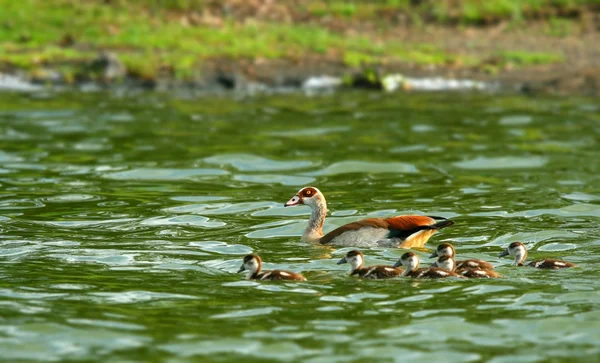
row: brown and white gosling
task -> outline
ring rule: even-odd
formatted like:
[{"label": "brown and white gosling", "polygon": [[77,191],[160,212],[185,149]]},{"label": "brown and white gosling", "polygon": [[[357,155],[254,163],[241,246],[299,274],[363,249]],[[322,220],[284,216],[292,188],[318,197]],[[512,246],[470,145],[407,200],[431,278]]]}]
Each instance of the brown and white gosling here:
[{"label": "brown and white gosling", "polygon": [[[468,268],[474,269],[487,270],[493,270],[494,266],[490,263],[486,261],[477,259],[472,259],[457,261],[455,259],[456,253],[454,247],[450,244],[444,243],[439,245],[434,253],[428,257],[431,258],[438,257],[438,260],[432,264],[432,267],[446,268],[452,271],[457,270]],[[451,263],[455,264],[454,265],[454,269],[449,268],[449,264],[448,259],[452,259]]]},{"label": "brown and white gosling", "polygon": [[404,266],[406,267],[405,271],[400,275],[403,276],[415,278],[436,278],[457,277],[462,278],[464,277],[452,271],[440,268],[433,267],[425,268],[418,268],[420,263],[418,256],[412,252],[408,252],[403,254],[400,259],[393,267]]},{"label": "brown and white gosling", "polygon": [[362,252],[358,250],[352,250],[346,253],[345,257],[338,261],[337,264],[349,263],[350,267],[350,276],[357,275],[362,278],[373,279],[383,279],[396,277],[400,275],[404,272],[404,269],[391,266],[379,265],[368,267],[363,267],[364,261],[364,256]]},{"label": "brown and white gosling", "polygon": [[526,264],[524,262],[527,256],[527,250],[523,243],[519,242],[512,242],[498,257],[503,257],[509,255],[515,258],[513,264],[515,266],[528,266],[541,269],[560,269],[565,268],[576,267],[577,265],[570,262],[553,259],[541,259],[532,261]]},{"label": "brown and white gosling", "polygon": [[464,268],[456,269],[455,261],[451,257],[443,256],[439,258],[444,260],[440,264],[438,259],[438,266],[441,268],[456,272],[456,273],[468,278],[502,278],[503,276],[497,272],[493,270],[486,270],[478,268]]},{"label": "brown and white gosling", "polygon": [[238,271],[238,272],[247,271],[247,279],[252,280],[285,280],[306,281],[306,278],[300,274],[294,272],[282,270],[261,271],[262,267],[262,259],[257,254],[250,254],[245,256],[242,265]]}]

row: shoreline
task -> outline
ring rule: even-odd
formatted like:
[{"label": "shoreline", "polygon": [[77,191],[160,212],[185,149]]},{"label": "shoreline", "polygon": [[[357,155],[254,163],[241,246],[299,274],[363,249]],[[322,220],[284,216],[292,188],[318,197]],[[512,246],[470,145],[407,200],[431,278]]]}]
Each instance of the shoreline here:
[{"label": "shoreline", "polygon": [[[600,95],[600,67],[586,67],[570,70],[563,66],[544,66],[521,68],[492,75],[477,70],[448,67],[419,67],[403,64],[391,64],[362,68],[350,68],[339,62],[312,60],[303,63],[278,59],[269,61],[231,60],[208,61],[193,79],[181,80],[166,72],[152,79],[123,74],[119,77],[107,77],[114,71],[109,64],[102,70],[102,76],[96,78],[86,77],[79,79],[70,79],[57,68],[48,66],[32,75],[24,71],[0,72],[0,91],[35,91],[61,88],[69,90],[127,88],[159,91],[172,90],[194,90],[210,92],[235,91],[243,92],[289,90],[317,91],[322,90],[355,89],[390,92],[433,91],[498,91],[508,93],[595,96]],[[119,57],[111,54],[113,61]]]}]

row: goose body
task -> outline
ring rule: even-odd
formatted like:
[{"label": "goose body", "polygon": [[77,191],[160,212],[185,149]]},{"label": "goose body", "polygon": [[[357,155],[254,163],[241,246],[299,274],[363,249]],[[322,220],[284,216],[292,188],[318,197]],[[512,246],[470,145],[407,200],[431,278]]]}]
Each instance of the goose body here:
[{"label": "goose body", "polygon": [[349,263],[350,267],[350,276],[358,276],[362,278],[373,279],[383,279],[396,277],[401,275],[404,271],[404,269],[391,266],[381,265],[367,267],[363,267],[364,261],[364,255],[359,250],[351,250],[337,264]]},{"label": "goose body", "polygon": [[512,242],[498,257],[503,257],[509,255],[514,257],[513,265],[518,266],[527,266],[542,269],[561,269],[565,268],[576,267],[577,265],[573,263],[565,261],[554,259],[541,259],[532,261],[526,264],[524,262],[527,256],[527,250],[523,243],[519,242]]},{"label": "goose body", "polygon": [[262,271],[262,259],[257,254],[248,254],[244,259],[242,265],[238,271],[238,272],[247,271],[247,279],[252,280],[283,280],[306,281],[306,278],[300,274],[290,271],[280,270]]},{"label": "goose body", "polygon": [[346,224],[324,235],[323,227],[327,211],[327,205],[324,195],[315,187],[304,187],[283,206],[287,207],[304,204],[310,207],[312,211],[308,224],[302,236],[302,241],[329,245],[363,247],[399,247],[403,248],[422,247],[437,230],[453,225],[453,221],[440,217],[412,215],[408,215],[385,218],[369,218]]},{"label": "goose body", "polygon": [[412,252],[406,252],[394,266],[397,267],[402,265],[407,267],[401,276],[416,278],[441,278],[454,277],[463,278],[463,276],[452,271],[446,269],[433,267],[425,268],[419,268],[420,261],[416,254]]},{"label": "goose body", "polygon": [[[443,243],[438,246],[435,252],[429,257],[431,258],[438,257],[438,260],[432,264],[432,267],[437,267],[449,269],[452,271],[462,269],[494,270],[494,266],[490,263],[486,261],[477,259],[472,259],[457,261],[455,259],[456,252],[453,246],[447,243]],[[452,264],[453,268],[449,268]]]}]

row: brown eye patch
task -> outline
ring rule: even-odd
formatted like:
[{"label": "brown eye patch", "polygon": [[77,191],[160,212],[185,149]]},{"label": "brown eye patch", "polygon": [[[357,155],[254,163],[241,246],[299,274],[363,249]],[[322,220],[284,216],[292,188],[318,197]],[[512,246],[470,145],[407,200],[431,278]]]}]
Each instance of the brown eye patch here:
[{"label": "brown eye patch", "polygon": [[311,187],[306,187],[302,192],[302,196],[305,197],[311,197],[317,193],[315,189]]}]

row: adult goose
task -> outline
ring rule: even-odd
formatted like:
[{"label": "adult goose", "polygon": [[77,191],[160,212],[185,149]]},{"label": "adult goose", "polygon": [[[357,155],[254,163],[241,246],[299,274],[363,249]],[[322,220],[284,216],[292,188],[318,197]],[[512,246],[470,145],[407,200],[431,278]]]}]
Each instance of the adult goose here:
[{"label": "adult goose", "polygon": [[309,186],[303,188],[284,205],[286,207],[304,204],[312,209],[311,217],[301,239],[302,241],[330,245],[361,247],[398,247],[403,248],[422,247],[437,230],[453,225],[453,221],[441,217],[412,215],[406,215],[387,218],[367,218],[341,226],[324,235],[323,227],[327,211],[326,199],[319,189]]}]

